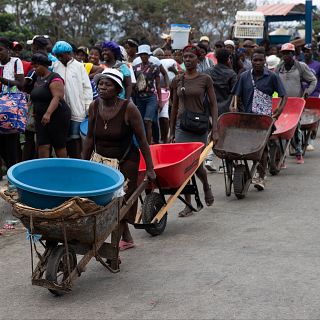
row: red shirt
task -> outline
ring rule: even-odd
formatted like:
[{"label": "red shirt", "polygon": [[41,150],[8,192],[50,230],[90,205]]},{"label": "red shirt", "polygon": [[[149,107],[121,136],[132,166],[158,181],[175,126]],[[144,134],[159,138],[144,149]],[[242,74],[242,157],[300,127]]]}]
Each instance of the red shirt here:
[{"label": "red shirt", "polygon": [[22,60],[23,67],[24,71],[24,76],[27,76],[28,73],[32,68],[31,62]]}]

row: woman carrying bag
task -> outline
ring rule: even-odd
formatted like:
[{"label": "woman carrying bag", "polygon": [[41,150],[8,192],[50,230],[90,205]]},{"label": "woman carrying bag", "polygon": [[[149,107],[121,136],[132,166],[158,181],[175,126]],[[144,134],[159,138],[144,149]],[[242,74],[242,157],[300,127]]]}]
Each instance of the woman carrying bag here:
[{"label": "woman carrying bag", "polygon": [[[8,39],[0,37],[0,42],[0,98],[0,155],[6,163],[7,168],[9,168],[13,165],[18,162],[18,148],[20,147],[19,140],[19,132],[11,120],[11,114],[13,115],[12,119],[16,118],[17,109],[14,105],[22,103],[21,104],[22,109],[25,107],[25,110],[21,110],[26,115],[27,110],[26,107],[26,102],[23,96],[23,93],[18,90],[22,88],[24,81],[24,74],[22,62],[19,58],[10,57],[10,51],[12,48],[12,44]],[[6,106],[14,104],[11,108]],[[26,116],[23,120],[26,121]]]},{"label": "woman carrying bag", "polygon": [[[183,58],[186,69],[185,73],[176,77],[172,82],[173,94],[173,104],[171,113],[170,136],[170,141],[179,143],[186,142],[198,142],[207,143],[209,131],[209,117],[212,116],[212,129],[210,133],[210,138],[214,143],[218,140],[217,124],[218,110],[212,80],[209,75],[197,72],[197,66],[201,53],[198,47],[190,44],[183,49]],[[206,206],[212,206],[214,199],[211,188],[208,182],[206,170],[201,165],[195,173],[203,184]],[[179,214],[180,217],[186,217],[194,213],[187,205]],[[191,201],[191,196],[186,194],[185,199],[189,204]],[[206,95],[209,102],[208,107],[205,106]]]}]

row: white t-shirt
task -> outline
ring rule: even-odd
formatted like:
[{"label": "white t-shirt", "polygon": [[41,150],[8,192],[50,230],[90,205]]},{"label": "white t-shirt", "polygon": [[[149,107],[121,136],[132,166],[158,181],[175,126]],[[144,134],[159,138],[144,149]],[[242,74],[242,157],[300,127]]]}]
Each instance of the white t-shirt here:
[{"label": "white t-shirt", "polygon": [[[170,71],[167,69],[173,66],[174,66],[176,70],[178,69],[176,61],[173,59],[163,59],[162,58],[161,63],[167,72],[169,78],[169,82],[171,83],[173,79],[176,75],[171,71]],[[163,75],[162,77],[162,73],[160,76],[162,82]]]},{"label": "white t-shirt", "polygon": [[[14,81],[15,79],[15,74],[20,74],[24,75],[23,65],[21,60],[19,58],[11,57],[9,62],[7,64],[3,65],[0,63],[0,68],[3,69],[3,72],[0,72],[0,76],[1,74],[3,78]],[[7,92],[8,90],[6,85],[3,85],[3,92]]]},{"label": "white t-shirt", "polygon": [[[162,61],[157,58],[153,56],[149,56],[149,62],[150,62],[158,66],[159,68],[162,63],[160,62]],[[132,66],[135,66],[141,63],[142,62],[140,57],[136,57],[138,58],[135,58],[132,64]]]}]

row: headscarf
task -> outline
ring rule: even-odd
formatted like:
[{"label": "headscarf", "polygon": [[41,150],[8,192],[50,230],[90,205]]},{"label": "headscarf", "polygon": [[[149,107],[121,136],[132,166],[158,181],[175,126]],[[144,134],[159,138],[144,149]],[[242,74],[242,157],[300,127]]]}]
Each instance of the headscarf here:
[{"label": "headscarf", "polygon": [[201,53],[198,46],[194,45],[188,45],[184,47],[182,51],[183,53],[188,52],[190,52],[194,54],[198,57],[202,56],[201,55]]},{"label": "headscarf", "polygon": [[67,53],[71,53],[73,50],[72,46],[69,43],[65,41],[57,41],[52,50],[52,53],[56,55],[59,54]]},{"label": "headscarf", "polygon": [[116,60],[118,60],[122,61],[123,57],[122,56],[120,47],[116,42],[112,41],[105,41],[102,46],[103,49],[109,49],[115,56]]}]

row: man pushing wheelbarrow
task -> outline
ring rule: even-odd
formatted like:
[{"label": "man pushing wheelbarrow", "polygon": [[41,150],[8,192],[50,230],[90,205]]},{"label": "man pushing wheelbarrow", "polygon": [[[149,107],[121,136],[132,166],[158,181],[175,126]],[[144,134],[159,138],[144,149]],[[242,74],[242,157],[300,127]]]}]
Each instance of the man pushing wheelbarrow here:
[{"label": "man pushing wheelbarrow", "polygon": [[[264,49],[256,49],[253,54],[252,59],[252,69],[244,72],[241,75],[232,91],[234,96],[231,103],[230,110],[233,112],[241,111],[241,112],[272,116],[276,120],[280,115],[287,100],[286,93],[282,82],[277,74],[269,70],[265,66],[266,62]],[[266,145],[257,168],[257,175],[252,180],[254,187],[260,191],[265,190],[265,176],[267,168],[268,158],[268,146]],[[272,96],[274,92],[277,92],[280,99],[276,108],[272,112]],[[238,102],[239,98],[241,102],[241,108],[238,108]]]}]

